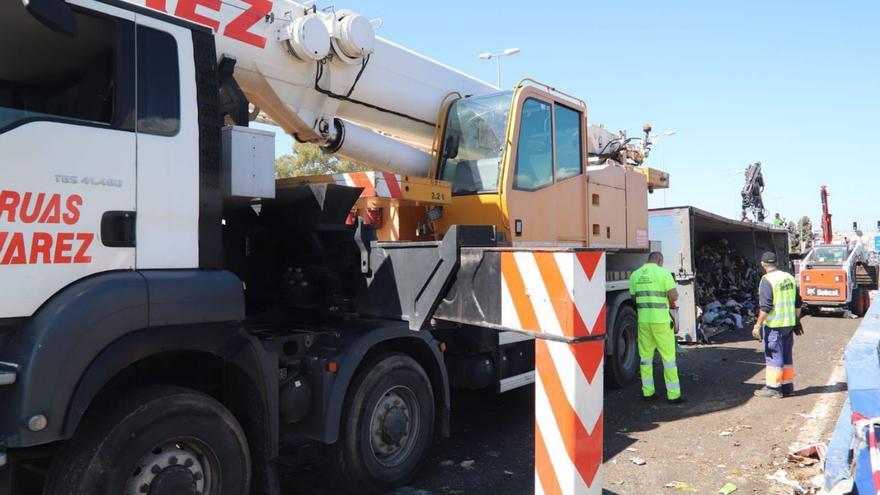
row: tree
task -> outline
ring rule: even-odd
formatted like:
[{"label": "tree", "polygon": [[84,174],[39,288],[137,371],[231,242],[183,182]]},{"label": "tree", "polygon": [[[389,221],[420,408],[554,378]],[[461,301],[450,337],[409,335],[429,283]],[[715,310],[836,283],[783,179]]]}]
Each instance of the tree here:
[{"label": "tree", "polygon": [[293,144],[292,154],[286,154],[277,158],[275,164],[276,178],[282,178],[315,175],[323,175],[371,170],[369,168],[336,158],[332,155],[324,153],[319,146],[309,143],[301,143],[297,142]]},{"label": "tree", "polygon": [[802,247],[803,252],[809,251],[812,247],[813,241],[812,224],[810,218],[807,216],[803,216],[799,222],[799,228]]},{"label": "tree", "polygon": [[797,225],[794,221],[790,221],[787,225],[789,244],[789,253],[796,254],[800,254],[801,250],[801,238],[799,230]]}]

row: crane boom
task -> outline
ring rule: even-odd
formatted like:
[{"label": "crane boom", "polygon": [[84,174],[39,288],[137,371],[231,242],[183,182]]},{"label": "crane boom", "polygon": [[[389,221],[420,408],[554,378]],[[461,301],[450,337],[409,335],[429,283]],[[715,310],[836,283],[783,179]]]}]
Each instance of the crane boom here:
[{"label": "crane boom", "polygon": [[212,28],[216,34],[217,59],[235,60],[234,78],[249,102],[261,110],[287,133],[302,141],[315,143],[349,160],[397,173],[420,176],[428,176],[431,156],[420,150],[431,149],[441,108],[450,95],[480,95],[498,91],[495,87],[422,55],[376,36],[374,24],[364,16],[350,10],[323,10],[286,0],[227,0],[221,1],[159,0],[125,0],[130,3],[157,10]]}]

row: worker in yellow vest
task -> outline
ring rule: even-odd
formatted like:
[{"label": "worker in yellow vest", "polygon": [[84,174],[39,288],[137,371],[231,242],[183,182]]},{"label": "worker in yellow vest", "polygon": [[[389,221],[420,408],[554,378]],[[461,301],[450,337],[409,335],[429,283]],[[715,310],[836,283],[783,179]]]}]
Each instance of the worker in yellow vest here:
[{"label": "worker in yellow vest", "polygon": [[794,335],[803,333],[798,321],[797,312],[799,297],[794,276],[778,269],[778,260],[775,253],[767,252],[762,255],[761,264],[766,273],[760,282],[759,293],[760,312],[753,330],[753,337],[764,342],[766,370],[765,374],[766,386],[753,394],[758,397],[777,398],[794,395],[794,379],[793,356]]},{"label": "worker in yellow vest", "polygon": [[670,304],[674,304],[678,298],[677,285],[671,273],[663,267],[663,255],[658,252],[651,252],[647,263],[633,273],[630,279],[630,292],[635,298],[638,316],[638,348],[641,361],[640,366],[643,397],[647,402],[656,398],[653,364],[655,351],[659,351],[663,363],[664,377],[668,402],[672,404],[683,402],[677,367],[675,334],[670,313]]}]

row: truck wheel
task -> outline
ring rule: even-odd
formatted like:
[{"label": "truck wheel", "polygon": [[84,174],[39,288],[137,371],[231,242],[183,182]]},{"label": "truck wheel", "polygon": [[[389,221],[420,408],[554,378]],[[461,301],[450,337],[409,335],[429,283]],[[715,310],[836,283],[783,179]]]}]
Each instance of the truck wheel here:
[{"label": "truck wheel", "polygon": [[614,352],[606,362],[606,379],[608,384],[616,388],[622,388],[629,384],[638,376],[639,368],[638,340],[638,323],[636,311],[629,306],[621,306],[616,317],[613,332],[611,336],[615,343]]},{"label": "truck wheel", "polygon": [[414,476],[424,457],[433,436],[434,416],[434,396],[430,380],[421,366],[410,357],[402,354],[389,354],[366,363],[352,384],[344,408],[340,440],[329,448],[331,468],[343,487],[357,494],[384,493],[397,486],[407,482]]},{"label": "truck wheel", "polygon": [[251,469],[249,451],[245,435],[234,416],[220,403],[208,396],[183,388],[163,386],[143,389],[113,402],[111,407],[95,410],[84,419],[74,437],[64,444],[52,464],[44,490],[45,495],[145,494],[242,495],[249,493]]}]

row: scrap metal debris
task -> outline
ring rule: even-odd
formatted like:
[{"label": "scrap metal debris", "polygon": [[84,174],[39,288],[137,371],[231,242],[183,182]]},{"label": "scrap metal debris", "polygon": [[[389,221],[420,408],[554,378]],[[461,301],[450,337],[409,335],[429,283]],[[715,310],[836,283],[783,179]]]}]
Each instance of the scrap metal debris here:
[{"label": "scrap metal debris", "polygon": [[703,244],[696,252],[696,298],[700,307],[698,312],[703,335],[710,336],[725,330],[745,328],[753,322],[756,308],[755,301],[760,275],[755,263],[738,254],[727,239]]}]

